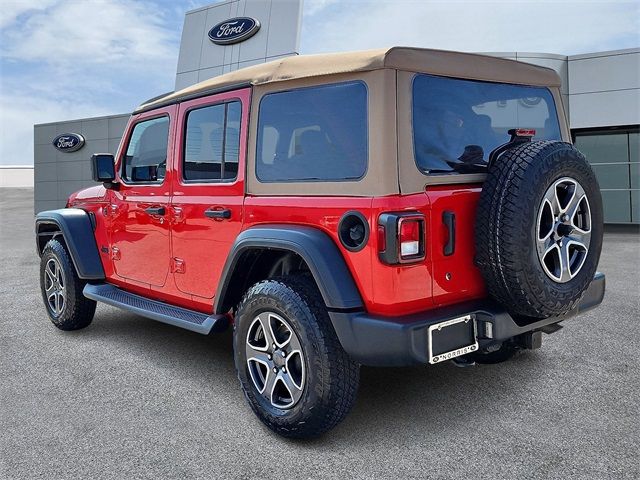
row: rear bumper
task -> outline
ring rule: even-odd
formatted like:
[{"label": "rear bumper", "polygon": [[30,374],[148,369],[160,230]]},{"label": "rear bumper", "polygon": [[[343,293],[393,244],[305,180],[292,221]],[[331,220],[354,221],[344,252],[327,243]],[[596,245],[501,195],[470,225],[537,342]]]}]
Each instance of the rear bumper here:
[{"label": "rear bumper", "polygon": [[429,363],[427,333],[429,326],[451,319],[470,314],[477,322],[478,341],[480,348],[488,346],[518,335],[541,329],[546,326],[560,322],[596,307],[603,301],[605,289],[605,276],[598,271],[577,307],[563,316],[548,318],[531,323],[519,322],[506,312],[502,306],[490,300],[472,301],[417,314],[395,318],[370,316],[365,312],[329,312],[331,320],[343,348],[354,360],[364,365],[375,366],[399,366]]}]

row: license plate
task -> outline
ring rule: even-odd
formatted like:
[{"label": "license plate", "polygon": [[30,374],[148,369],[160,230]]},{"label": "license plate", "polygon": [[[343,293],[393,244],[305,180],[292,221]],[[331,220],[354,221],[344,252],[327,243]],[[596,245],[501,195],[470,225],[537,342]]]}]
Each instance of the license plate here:
[{"label": "license plate", "polygon": [[428,330],[429,364],[440,363],[447,360],[476,351],[478,348],[476,326],[475,320],[469,315],[434,324],[430,326]]}]

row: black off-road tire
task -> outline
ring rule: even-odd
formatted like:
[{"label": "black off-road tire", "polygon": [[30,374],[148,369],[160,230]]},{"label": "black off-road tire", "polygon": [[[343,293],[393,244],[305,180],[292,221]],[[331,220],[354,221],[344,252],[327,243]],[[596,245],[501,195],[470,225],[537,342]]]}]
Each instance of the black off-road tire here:
[{"label": "black off-road tire", "polygon": [[[597,180],[593,171],[582,154],[569,143],[554,141],[535,141],[516,146],[499,156],[489,169],[479,201],[475,228],[476,262],[482,273],[490,294],[514,316],[533,318],[544,318],[563,314],[574,308],[593,279],[601,253],[603,228],[602,202]],[[583,188],[588,200],[591,214],[591,237],[587,255],[581,268],[573,278],[565,283],[556,283],[545,273],[536,248],[538,212],[544,196],[555,182],[566,177],[574,178]]]},{"label": "black off-road tire", "polygon": [[[85,297],[82,292],[86,283],[79,278],[69,255],[64,245],[57,240],[51,239],[45,246],[41,257],[40,268],[40,285],[45,308],[50,319],[57,328],[66,331],[78,330],[86,327],[92,322],[96,308],[96,302]],[[60,312],[56,312],[49,302],[47,288],[49,280],[45,271],[48,265],[53,265],[56,261],[61,270],[61,276],[63,280],[64,298]]]},{"label": "black off-road tire", "polygon": [[[307,275],[294,275],[262,281],[254,285],[246,292],[237,309],[234,326],[234,354],[237,373],[246,398],[253,411],[268,428],[283,436],[293,438],[306,438],[318,436],[335,426],[344,419],[355,403],[359,380],[359,365],[353,362],[341,346],[332,325],[322,298],[314,281]],[[272,312],[282,317],[292,327],[300,342],[306,367],[306,378],[300,399],[289,409],[278,409],[258,391],[250,376],[245,345],[250,326],[260,313]]]}]

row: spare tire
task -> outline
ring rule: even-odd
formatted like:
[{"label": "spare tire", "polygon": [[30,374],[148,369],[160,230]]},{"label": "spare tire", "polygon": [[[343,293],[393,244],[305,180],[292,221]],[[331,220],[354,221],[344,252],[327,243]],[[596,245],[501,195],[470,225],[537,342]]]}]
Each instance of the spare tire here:
[{"label": "spare tire", "polygon": [[540,318],[564,314],[576,305],[593,279],[601,252],[603,228],[602,202],[597,180],[593,171],[583,155],[570,144],[556,141],[536,141],[523,143],[507,150],[493,161],[489,167],[478,205],[475,230],[476,262],[483,275],[489,294],[499,302],[514,316]]}]

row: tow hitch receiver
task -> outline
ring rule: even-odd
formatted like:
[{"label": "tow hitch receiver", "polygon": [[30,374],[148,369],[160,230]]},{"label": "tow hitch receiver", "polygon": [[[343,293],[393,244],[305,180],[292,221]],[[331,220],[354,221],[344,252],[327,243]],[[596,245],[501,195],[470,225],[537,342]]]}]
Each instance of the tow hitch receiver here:
[{"label": "tow hitch receiver", "polygon": [[534,331],[523,334],[518,337],[518,343],[522,348],[531,350],[541,348],[542,344],[542,333],[544,332],[537,330],[539,331]]},{"label": "tow hitch receiver", "polygon": [[440,363],[478,350],[477,333],[476,321],[471,315],[467,315],[431,325],[428,329],[429,364]]}]

